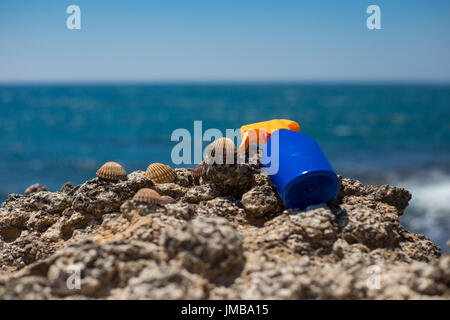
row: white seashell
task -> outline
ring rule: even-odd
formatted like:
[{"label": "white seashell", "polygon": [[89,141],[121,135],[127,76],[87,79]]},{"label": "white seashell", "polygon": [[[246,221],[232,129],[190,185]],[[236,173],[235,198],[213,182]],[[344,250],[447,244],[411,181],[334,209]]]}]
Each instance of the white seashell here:
[{"label": "white seashell", "polygon": [[232,164],[236,163],[237,153],[237,149],[234,143],[231,139],[227,138],[219,138],[213,142],[208,146],[206,150],[205,161],[208,164],[214,164],[212,163],[221,164]]}]

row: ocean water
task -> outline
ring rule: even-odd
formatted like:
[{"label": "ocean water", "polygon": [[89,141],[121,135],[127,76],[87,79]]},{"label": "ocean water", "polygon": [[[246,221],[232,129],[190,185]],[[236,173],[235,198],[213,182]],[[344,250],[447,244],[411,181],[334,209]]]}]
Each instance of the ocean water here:
[{"label": "ocean water", "polygon": [[400,222],[414,232],[423,233],[439,244],[444,251],[448,250],[445,244],[450,237],[450,85],[350,85],[276,84],[156,85],[56,85],[0,86],[0,203],[11,193],[21,193],[31,184],[42,183],[55,192],[68,180],[77,185],[93,177],[99,165],[108,160],[121,162],[128,172],[139,169],[144,170],[151,161],[171,164],[171,149],[178,143],[170,141],[171,133],[179,127],[192,131],[194,120],[202,120],[203,131],[210,128],[238,128],[244,124],[276,118],[285,118],[298,121],[303,132],[317,141],[338,173],[358,179],[367,184],[393,184],[408,188],[414,196]]}]

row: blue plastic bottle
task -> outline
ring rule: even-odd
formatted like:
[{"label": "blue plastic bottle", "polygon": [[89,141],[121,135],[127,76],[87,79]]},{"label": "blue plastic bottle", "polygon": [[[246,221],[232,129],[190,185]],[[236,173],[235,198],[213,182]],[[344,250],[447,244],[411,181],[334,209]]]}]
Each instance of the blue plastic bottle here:
[{"label": "blue plastic bottle", "polygon": [[278,171],[267,170],[271,179],[287,208],[296,208],[305,209],[308,205],[326,203],[334,199],[339,192],[340,184],[338,177],[326,158],[318,144],[312,139],[304,134],[290,130],[283,129],[273,132],[266,145],[263,156],[263,166],[267,169],[277,167]]}]

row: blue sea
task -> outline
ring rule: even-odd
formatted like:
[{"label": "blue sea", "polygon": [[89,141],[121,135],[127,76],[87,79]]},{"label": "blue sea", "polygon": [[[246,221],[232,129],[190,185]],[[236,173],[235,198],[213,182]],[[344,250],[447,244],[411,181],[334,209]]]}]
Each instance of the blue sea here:
[{"label": "blue sea", "polygon": [[108,160],[119,161],[129,172],[139,169],[144,170],[150,162],[171,163],[171,150],[177,142],[171,142],[171,133],[178,128],[185,128],[193,132],[194,120],[202,120],[203,131],[210,128],[226,129],[237,128],[245,124],[277,118],[291,119],[300,123],[301,131],[317,141],[338,173],[358,179],[367,184],[393,184],[408,188],[414,194],[410,206],[401,218],[402,224],[410,230],[426,235],[439,244],[444,251],[448,250],[445,244],[450,238],[450,85],[423,85],[281,84],[164,84],[130,85],[0,85],[0,203],[11,193],[22,193],[30,184],[41,183],[56,192],[67,180],[77,185],[93,177],[99,165]]}]

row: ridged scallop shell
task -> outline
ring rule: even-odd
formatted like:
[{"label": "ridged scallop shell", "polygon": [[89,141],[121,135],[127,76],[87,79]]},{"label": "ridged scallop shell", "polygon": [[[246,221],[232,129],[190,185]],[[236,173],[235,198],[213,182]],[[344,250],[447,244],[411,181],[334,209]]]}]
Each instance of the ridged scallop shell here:
[{"label": "ridged scallop shell", "polygon": [[169,183],[174,181],[177,175],[175,170],[173,169],[169,166],[159,163],[154,163],[149,165],[146,171],[146,176],[150,179],[156,183]]},{"label": "ridged scallop shell", "polygon": [[119,164],[115,162],[111,161],[107,162],[100,167],[100,169],[98,169],[96,173],[98,177],[107,180],[118,180],[125,179],[127,178],[127,174],[123,167]]},{"label": "ridged scallop shell", "polygon": [[163,204],[175,203],[176,201],[175,199],[169,196],[163,195],[162,197],[161,195],[162,201]]},{"label": "ridged scallop shell", "polygon": [[161,197],[159,193],[152,189],[146,188],[142,188],[144,189],[141,189],[134,195],[133,200],[150,204],[159,204],[163,202],[163,198]]},{"label": "ridged scallop shell", "polygon": [[[227,138],[219,138],[213,142],[207,147],[205,159],[206,163],[211,164],[215,162],[219,164],[228,164],[232,164],[236,162],[237,153],[237,149],[234,143],[231,139]],[[221,158],[222,162],[220,163]]]}]

